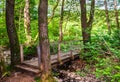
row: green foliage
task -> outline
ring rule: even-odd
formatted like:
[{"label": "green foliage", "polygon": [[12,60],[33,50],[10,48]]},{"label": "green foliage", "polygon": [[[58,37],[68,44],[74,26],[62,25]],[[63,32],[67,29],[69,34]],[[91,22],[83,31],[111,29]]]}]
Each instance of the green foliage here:
[{"label": "green foliage", "polygon": [[41,82],[41,81],[40,77],[36,77],[34,78],[36,82]]},{"label": "green foliage", "polygon": [[50,50],[51,54],[56,54],[58,51],[58,44],[56,43],[50,45]]},{"label": "green foliage", "polygon": [[58,18],[54,18],[54,21],[53,19],[49,25],[48,24],[49,36],[50,40],[54,40],[52,41],[58,40],[59,32],[59,19]]},{"label": "green foliage", "polygon": [[111,44],[111,47],[115,47],[113,48],[117,47],[115,48],[120,49],[120,45],[117,44],[120,44],[120,30],[115,30],[113,33],[112,37],[110,42],[113,43],[114,41],[114,44]]},{"label": "green foliage", "polygon": [[102,30],[101,31],[98,32],[100,33],[95,33],[94,37],[93,35],[92,38],[92,43],[85,44],[87,45],[82,47],[85,48],[86,48],[89,50],[81,56],[83,56],[83,58],[85,58],[87,62],[91,64],[95,64],[96,68],[96,71],[94,73],[99,79],[104,80],[107,82],[111,82],[120,81],[120,73],[119,75],[120,69],[120,64],[118,62],[120,61],[116,61],[114,60],[119,60],[120,58],[120,52],[119,48],[120,46],[118,45],[120,41],[118,40],[120,40],[119,35],[119,31],[114,30],[112,34],[110,36],[108,33],[104,32],[103,32],[103,28],[98,30]]},{"label": "green foliage", "polygon": [[52,72],[52,75],[56,77],[61,74],[57,72]]},{"label": "green foliage", "polygon": [[10,74],[8,67],[10,66],[6,65],[6,62],[5,64],[4,59],[2,55],[0,55],[0,79]]},{"label": "green foliage", "polygon": [[[0,45],[7,45],[7,47],[9,42],[7,34],[6,31],[7,33],[6,28],[0,28]],[[0,24],[0,26],[1,26],[1,25]]]},{"label": "green foliage", "polygon": [[98,56],[101,50],[101,48],[99,44],[97,43],[87,43],[86,46],[82,47],[88,49],[87,53],[84,54],[85,59],[86,58],[89,57],[93,58]]},{"label": "green foliage", "polygon": [[82,76],[82,77],[86,76],[86,73],[82,71],[76,71],[75,73],[78,75]]},{"label": "green foliage", "polygon": [[36,7],[36,3],[38,6],[38,2],[37,4],[38,0],[30,0],[30,14],[31,20],[35,20],[38,19],[38,7]]},{"label": "green foliage", "polygon": [[119,75],[120,69],[120,64],[117,63],[119,62],[115,62],[111,60],[113,59],[110,57],[106,57],[108,58],[97,58],[98,63],[96,65],[96,69],[97,67],[95,74],[97,77],[102,79],[108,82],[112,82],[119,81],[120,79],[120,73]]},{"label": "green foliage", "polygon": [[33,46],[26,46],[24,49],[24,54],[27,55],[33,55],[37,53],[36,45],[31,45]]},{"label": "green foliage", "polygon": [[[78,9],[79,3],[73,0],[71,1],[67,0],[65,3],[65,9],[63,25],[63,41],[68,41],[66,44],[64,43],[61,44],[61,50],[62,52],[66,52],[70,50],[74,50],[77,48],[76,47],[84,49],[85,48],[89,49],[88,50],[87,53],[85,53],[83,52],[81,56],[80,54],[80,57],[86,59],[89,64],[95,64],[96,68],[96,72],[95,73],[97,77],[102,78],[106,80],[111,81],[113,82],[117,80],[120,81],[120,73],[119,75],[120,69],[120,64],[119,66],[118,62],[112,62],[111,56],[112,58],[112,55],[115,59],[115,57],[120,58],[120,31],[118,30],[114,30],[116,29],[116,25],[114,13],[113,11],[109,11],[110,22],[111,30],[112,28],[112,33],[111,35],[107,34],[107,28],[105,11],[96,9],[95,11],[95,15],[93,25],[92,24],[93,28],[91,33],[92,35],[91,36],[92,42],[87,44],[85,45],[87,46],[81,46],[81,43],[83,42],[78,42],[74,41],[70,42],[72,40],[77,40],[75,39],[82,40],[82,36],[80,20],[80,14]],[[32,0],[30,1],[30,5],[31,27],[31,32],[32,40],[34,44],[32,46],[28,46],[24,48],[24,54],[27,56],[32,54],[36,54],[37,50],[36,49],[36,45],[38,44],[39,40],[37,34],[38,36],[38,6],[39,0]],[[49,23],[48,27],[49,35],[50,42],[56,43],[50,45],[50,51],[52,54],[56,54],[58,52],[58,48],[59,30],[60,10],[60,5],[61,5],[60,3],[55,11],[55,14],[53,20]],[[24,18],[23,14],[24,8],[24,3],[26,3],[22,0],[16,0],[15,3],[15,26],[16,26],[19,38],[20,44],[24,44],[26,40],[25,34],[24,23]],[[9,40],[7,35],[7,31],[5,27],[5,12],[1,10],[1,9],[5,10],[4,4],[1,4],[0,5],[0,45],[3,45],[8,46],[9,44]],[[48,14],[48,18],[50,18],[52,9],[56,4],[57,0],[50,0],[48,1],[49,5]],[[0,63],[1,67],[5,68],[5,72],[1,74],[3,74],[3,76],[7,74],[6,66],[2,60]],[[81,75],[82,76],[86,75],[85,74],[78,71],[77,73]],[[34,40],[37,36],[37,40],[34,41]],[[41,81],[37,79],[38,82]],[[2,2],[1,3],[5,2],[2,0]],[[89,15],[89,14],[90,13],[86,14]]]}]

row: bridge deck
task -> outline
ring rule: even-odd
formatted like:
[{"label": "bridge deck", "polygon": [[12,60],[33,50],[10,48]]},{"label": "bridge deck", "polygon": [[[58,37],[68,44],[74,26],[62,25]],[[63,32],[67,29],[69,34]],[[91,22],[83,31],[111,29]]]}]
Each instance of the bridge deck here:
[{"label": "bridge deck", "polygon": [[[73,51],[72,50],[72,54],[71,56],[71,52],[63,53],[61,53],[60,57],[62,62],[63,62],[67,59],[70,59],[72,55],[74,57],[78,56],[78,53],[80,52],[75,51],[77,52]],[[39,64],[38,66],[38,58],[32,58],[31,60],[27,60],[22,62],[24,64],[28,64],[26,65],[32,66],[38,68]],[[55,55],[51,55],[51,64],[53,65],[57,63],[59,63],[57,56],[57,54]]]},{"label": "bridge deck", "polygon": [[[17,68],[21,69],[32,72],[37,73],[41,72],[39,71],[38,58],[36,57],[37,58],[33,58],[30,60],[23,61],[20,65],[16,65]],[[78,55],[80,51],[79,50],[75,50],[75,51],[70,52],[72,51],[64,53],[62,53],[60,54],[61,62],[64,63],[71,60],[73,58],[79,57],[79,55]],[[59,60],[58,62],[57,54],[55,55],[51,55],[51,63],[52,67],[59,65]]]}]

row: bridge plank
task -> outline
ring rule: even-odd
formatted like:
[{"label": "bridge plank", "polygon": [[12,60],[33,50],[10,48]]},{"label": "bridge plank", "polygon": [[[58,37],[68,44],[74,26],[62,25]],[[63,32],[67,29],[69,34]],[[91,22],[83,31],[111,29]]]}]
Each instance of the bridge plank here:
[{"label": "bridge plank", "polygon": [[37,74],[40,73],[40,70],[33,67],[31,67],[24,65],[16,65],[17,68],[22,69],[27,71],[32,72]]}]

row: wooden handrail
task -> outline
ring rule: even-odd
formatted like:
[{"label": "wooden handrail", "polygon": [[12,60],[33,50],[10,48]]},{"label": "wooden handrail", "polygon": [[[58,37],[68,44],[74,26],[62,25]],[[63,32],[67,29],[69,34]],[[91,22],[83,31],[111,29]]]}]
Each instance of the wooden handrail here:
[{"label": "wooden handrail", "polygon": [[74,57],[73,52],[74,51],[70,50],[71,59],[74,60]]},{"label": "wooden handrail", "polygon": [[[84,40],[71,40],[73,41],[69,40],[71,41],[62,41],[61,43],[65,44],[73,42],[82,42]],[[58,41],[54,41],[56,42],[50,42],[51,45],[58,44]]]},{"label": "wooden handrail", "polygon": [[[20,58],[21,64],[24,60],[24,55],[23,46],[26,46],[24,44],[20,44]],[[84,40],[74,40],[70,41],[64,41],[60,43],[65,44],[70,43],[70,45],[72,46],[71,42],[72,43],[73,42],[80,42]],[[37,49],[38,59],[40,59],[40,50],[39,45],[37,45]],[[73,49],[70,49],[70,54],[72,59],[74,59],[72,55],[72,53]],[[52,41],[51,45],[54,46],[56,44],[58,44],[58,42],[54,42],[54,44]],[[40,62],[42,61],[38,60],[38,64],[42,63]],[[59,58],[58,56],[58,61],[60,61]]]}]

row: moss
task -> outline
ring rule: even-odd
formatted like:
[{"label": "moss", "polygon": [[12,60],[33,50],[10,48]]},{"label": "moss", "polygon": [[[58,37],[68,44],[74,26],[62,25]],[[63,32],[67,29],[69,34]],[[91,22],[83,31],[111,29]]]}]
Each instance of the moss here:
[{"label": "moss", "polygon": [[52,75],[47,74],[43,74],[41,77],[40,82],[57,82],[53,77]]}]

